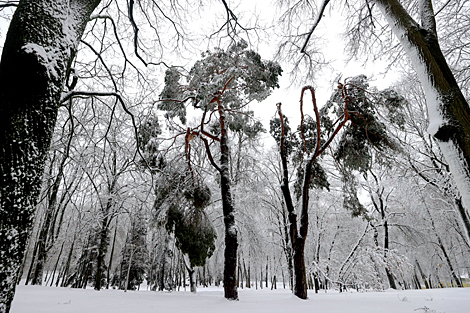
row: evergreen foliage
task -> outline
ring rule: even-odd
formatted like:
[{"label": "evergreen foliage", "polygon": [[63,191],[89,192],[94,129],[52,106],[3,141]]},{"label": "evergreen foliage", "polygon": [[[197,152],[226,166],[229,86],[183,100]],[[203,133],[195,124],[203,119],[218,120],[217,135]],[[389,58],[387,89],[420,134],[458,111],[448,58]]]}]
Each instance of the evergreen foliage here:
[{"label": "evergreen foliage", "polygon": [[[190,101],[195,108],[200,108],[209,112],[217,108],[213,97],[219,97],[220,102],[230,109],[242,109],[245,105],[254,100],[262,101],[269,95],[272,89],[279,88],[278,76],[282,73],[281,67],[275,62],[262,60],[259,54],[251,50],[247,50],[248,44],[242,40],[231,46],[225,51],[217,47],[213,52],[209,51],[202,54],[202,59],[196,62],[189,72],[183,75],[183,69],[174,67],[167,70],[165,76],[165,86],[160,95],[161,100],[157,108],[166,112],[166,118],[178,117],[182,123],[186,124],[186,111],[185,102]],[[182,76],[186,77],[186,82],[182,82]]]},{"label": "evergreen foliage", "polygon": [[[404,117],[400,111],[403,107],[404,99],[395,92],[389,89],[379,92],[369,91],[369,85],[368,78],[364,75],[360,75],[349,79],[341,89],[339,89],[334,92],[322,111],[326,121],[328,118],[326,113],[331,112],[340,117],[347,109],[351,122],[345,125],[338,144],[334,153],[335,158],[350,170],[356,170],[365,175],[372,164],[372,156],[375,151],[394,151],[399,150],[398,144],[389,136],[386,125],[380,121],[379,116],[381,111],[385,110],[385,114],[391,118],[398,125],[403,125]],[[331,132],[333,128],[326,128]],[[333,125],[330,122],[325,125]]]},{"label": "evergreen foliage", "polygon": [[[292,133],[288,120],[284,115],[284,130],[285,134],[284,148],[286,151],[286,155],[290,157],[293,164],[296,168],[296,179],[294,185],[294,192],[298,200],[302,193],[302,186],[304,175],[305,160],[306,156],[314,151],[317,139],[316,130],[316,123],[314,119],[309,116],[305,116],[302,132],[299,125],[296,132]],[[323,168],[317,160],[315,160],[312,165],[311,180],[310,189],[319,188],[329,190],[329,184],[325,170]],[[279,145],[281,136],[281,125],[280,118],[276,117],[270,120],[270,133]]]}]

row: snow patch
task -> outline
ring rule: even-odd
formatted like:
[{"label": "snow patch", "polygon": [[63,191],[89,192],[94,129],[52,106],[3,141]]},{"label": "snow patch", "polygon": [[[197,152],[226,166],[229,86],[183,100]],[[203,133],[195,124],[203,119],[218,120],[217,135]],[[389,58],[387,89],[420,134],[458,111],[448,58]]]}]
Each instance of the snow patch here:
[{"label": "snow patch", "polygon": [[442,153],[443,153],[451,171],[453,177],[461,196],[464,207],[469,208],[470,206],[470,192],[462,192],[465,190],[470,190],[470,174],[468,171],[468,167],[462,154],[455,146],[455,144],[451,141],[446,142],[438,141],[438,144]]},{"label": "snow patch", "polygon": [[237,230],[235,225],[233,223],[227,230],[228,234],[230,234],[232,236],[237,236]]},{"label": "snow patch", "polygon": [[21,48],[27,53],[36,55],[40,64],[41,64],[46,68],[49,78],[58,78],[59,75],[57,70],[59,67],[58,60],[61,60],[60,54],[60,50],[54,47],[44,47],[40,45],[33,43],[28,43]]},{"label": "snow patch", "polygon": [[445,120],[442,114],[442,99],[443,97],[434,86],[431,78],[428,72],[426,62],[422,58],[417,48],[411,44],[408,38],[408,28],[411,25],[401,25],[398,21],[393,18],[389,12],[390,8],[386,7],[381,2],[377,2],[378,7],[387,21],[396,37],[398,38],[411,62],[418,76],[424,91],[427,105],[429,122],[428,129],[428,133],[432,135],[436,134],[440,127],[445,124]]},{"label": "snow patch", "polygon": [[[301,300],[295,297],[288,288],[283,289],[281,283],[276,290],[247,288],[239,290],[240,301],[224,301],[222,287],[199,288],[197,296],[187,291],[159,292],[139,290],[125,293],[119,290],[103,290],[99,292],[89,289],[58,288],[39,286],[25,286],[21,283],[17,288],[17,292],[10,313],[34,312],[39,313],[71,313],[94,312],[98,307],[100,313],[132,312],[163,312],[167,313],[188,312],[258,313],[263,312],[275,313],[296,312],[335,313],[363,313],[378,312],[385,313],[408,312],[414,313],[424,312],[418,308],[430,307],[428,312],[444,312],[448,313],[467,312],[470,293],[470,288],[445,288],[422,290],[388,290],[384,292],[340,292],[331,290],[326,293],[309,293],[309,300]],[[402,301],[406,297],[407,301]]]}]

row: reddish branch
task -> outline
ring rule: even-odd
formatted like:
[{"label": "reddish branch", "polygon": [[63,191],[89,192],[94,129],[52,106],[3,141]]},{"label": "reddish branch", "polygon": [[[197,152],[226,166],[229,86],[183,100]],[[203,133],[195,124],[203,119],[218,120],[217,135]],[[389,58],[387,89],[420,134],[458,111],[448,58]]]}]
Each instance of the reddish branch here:
[{"label": "reddish branch", "polygon": [[304,121],[303,106],[303,99],[305,91],[310,90],[312,97],[312,101],[316,119],[316,144],[315,151],[309,157],[305,165],[304,174],[304,179],[302,187],[302,199],[300,213],[300,228],[297,227],[297,218],[289,187],[289,178],[287,158],[288,157],[285,145],[285,137],[286,135],[284,118],[281,109],[281,103],[277,104],[281,127],[280,147],[280,151],[282,167],[282,182],[281,187],[288,213],[290,225],[289,233],[292,244],[295,274],[295,279],[294,294],[301,299],[307,299],[307,289],[304,253],[305,242],[308,231],[308,213],[309,191],[313,169],[313,163],[331,143],[334,138],[350,118],[347,108],[348,103],[347,92],[341,85],[342,96],[345,102],[344,114],[335,124],[341,121],[336,128],[323,145],[321,145],[321,130],[320,117],[315,96],[314,88],[310,86],[302,88],[300,103],[301,119],[300,129],[304,147],[304,151],[308,153],[307,148],[303,125]]}]

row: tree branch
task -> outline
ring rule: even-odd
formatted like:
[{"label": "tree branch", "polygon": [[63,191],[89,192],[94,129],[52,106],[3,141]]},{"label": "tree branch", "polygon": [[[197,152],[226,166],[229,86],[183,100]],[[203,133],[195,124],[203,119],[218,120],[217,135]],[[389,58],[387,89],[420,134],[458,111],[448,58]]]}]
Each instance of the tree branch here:
[{"label": "tree branch", "polygon": [[319,11],[312,27],[309,33],[308,34],[304,44],[301,49],[301,53],[305,53],[306,55],[306,47],[314,31],[318,25],[321,20],[323,16],[323,14],[330,0],[323,0],[323,2],[320,7]]},{"label": "tree branch", "polygon": [[204,143],[206,150],[206,152],[210,162],[215,169],[220,173],[222,172],[222,170],[215,162],[213,158],[212,154],[210,150],[209,144],[206,138],[200,136],[201,139]]},{"label": "tree branch", "polygon": [[139,149],[139,144],[138,127],[137,127],[134,115],[130,112],[125,103],[122,97],[119,93],[115,92],[99,92],[81,91],[77,91],[73,90],[64,94],[59,102],[62,106],[62,104],[71,99],[77,97],[104,97],[108,96],[115,97],[119,102],[124,110],[131,118],[134,129],[135,136],[136,142],[136,153],[143,159],[145,159],[141,153]]},{"label": "tree branch", "polygon": [[437,36],[436,23],[434,12],[432,4],[432,0],[420,0],[420,10],[421,26],[425,29],[430,32],[434,35]]}]

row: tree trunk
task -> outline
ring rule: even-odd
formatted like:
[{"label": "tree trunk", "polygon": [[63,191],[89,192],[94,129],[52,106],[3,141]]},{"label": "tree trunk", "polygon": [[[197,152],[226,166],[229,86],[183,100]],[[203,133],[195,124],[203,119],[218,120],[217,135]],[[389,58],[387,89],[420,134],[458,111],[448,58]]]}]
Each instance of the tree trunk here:
[{"label": "tree trunk", "polygon": [[[130,274],[132,266],[133,256],[136,248],[131,245],[131,252],[129,260],[128,265],[126,276],[125,287],[124,292],[127,292],[128,288],[129,288],[129,284]],[[96,287],[95,288],[96,290]]]},{"label": "tree trunk", "polygon": [[72,242],[67,259],[63,273],[63,278],[61,283],[61,287],[65,287],[67,284],[67,278],[70,267],[74,247],[75,243],[76,233],[74,233],[74,236]]},{"label": "tree trunk", "polygon": [[288,224],[289,226],[288,220],[283,207],[282,214],[283,220],[284,236],[285,246],[284,250],[286,258],[288,268],[289,280],[290,288],[293,292],[294,288],[293,279],[294,279],[293,274],[293,259],[292,246],[290,242]]},{"label": "tree trunk", "polygon": [[224,298],[231,300],[238,300],[238,293],[236,281],[237,257],[238,246],[237,231],[235,224],[233,198],[231,192],[229,166],[229,157],[228,136],[225,121],[225,112],[223,107],[219,101],[218,106],[221,130],[220,143],[220,150],[221,154],[220,159],[220,181],[223,211],[225,230],[224,272]]},{"label": "tree trunk", "polygon": [[294,294],[301,299],[307,299],[307,282],[305,266],[304,254],[304,250],[305,242],[302,238],[298,237],[295,241],[294,249],[294,258],[293,256],[294,262]]},{"label": "tree trunk", "polygon": [[52,287],[55,276],[56,271],[62,254],[65,241],[64,241],[61,246],[58,257],[57,258],[52,274],[52,276],[50,285]]},{"label": "tree trunk", "polygon": [[463,207],[461,198],[459,198],[455,197],[454,200],[455,203],[460,216],[466,232],[466,237],[468,244],[469,248],[470,246],[470,219],[468,214],[465,208]]},{"label": "tree trunk", "polygon": [[32,225],[35,208],[38,199],[45,162],[57,117],[58,104],[66,77],[78,43],[92,12],[100,1],[82,0],[39,0],[35,1],[20,1],[11,21],[3,49],[0,67],[0,133],[2,138],[0,152],[0,234],[0,312],[9,312],[15,291],[15,285]]},{"label": "tree trunk", "polygon": [[101,228],[99,236],[100,237],[99,242],[97,260],[97,265],[95,277],[95,282],[94,289],[100,291],[102,284],[102,277],[104,265],[104,259],[107,251],[108,243],[108,216],[104,216],[101,223]]},{"label": "tree trunk", "polygon": [[413,67],[418,74],[425,93],[430,122],[428,132],[436,138],[440,148],[447,162],[462,197],[462,201],[465,208],[470,208],[470,172],[468,166],[470,162],[470,109],[447,63],[439,46],[436,29],[436,23],[432,6],[431,0],[421,0],[421,26],[407,12],[398,0],[374,0],[396,35],[407,54],[411,60]]},{"label": "tree trunk", "polygon": [[268,271],[269,257],[267,257],[266,269],[265,274],[265,287],[268,288]]},{"label": "tree trunk", "polygon": [[[31,283],[33,285],[41,285],[43,280],[43,275],[44,267],[47,257],[47,253],[55,242],[54,229],[57,215],[59,211],[57,197],[59,192],[59,188],[62,180],[65,163],[68,157],[68,150],[62,157],[59,165],[59,169],[48,194],[48,202],[46,207],[44,220],[42,224],[37,243],[37,259]],[[53,160],[50,166],[49,175],[52,175],[52,171],[55,163]],[[54,160],[56,159],[54,155]]]},{"label": "tree trunk", "polygon": [[113,260],[113,254],[114,254],[116,238],[118,225],[118,219],[116,219],[114,236],[113,237],[113,241],[111,250],[110,254],[110,258],[107,270],[107,278],[106,289],[109,289],[110,279],[110,271],[112,266]]},{"label": "tree trunk", "polygon": [[190,292],[194,293],[198,292],[197,291],[196,281],[195,272],[194,268],[189,268],[188,266],[188,273],[190,284]]},{"label": "tree trunk", "polygon": [[417,260],[416,261],[415,259],[416,267],[418,270],[425,284],[425,288],[428,289],[432,288],[428,282],[428,279],[424,273],[420,265]]},{"label": "tree trunk", "polygon": [[384,229],[384,254],[385,270],[387,278],[389,283],[389,287],[396,290],[397,289],[396,285],[395,280],[392,273],[391,272],[387,256],[389,249],[389,233],[388,222],[386,219],[385,215],[385,211],[382,206],[381,214],[382,212],[382,220],[385,222],[383,223]]},{"label": "tree trunk", "polygon": [[444,245],[440,237],[438,236],[437,236],[439,248],[440,248],[443,254],[448,266],[452,277],[456,283],[457,285],[457,287],[463,287],[460,278],[458,277],[453,265],[452,264],[450,258]]}]

